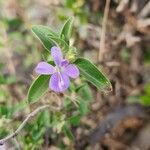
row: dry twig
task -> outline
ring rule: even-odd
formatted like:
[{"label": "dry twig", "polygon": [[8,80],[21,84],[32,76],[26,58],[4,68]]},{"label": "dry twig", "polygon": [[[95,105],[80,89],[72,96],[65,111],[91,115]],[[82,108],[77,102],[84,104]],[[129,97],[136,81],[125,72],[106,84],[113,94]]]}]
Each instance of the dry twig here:
[{"label": "dry twig", "polygon": [[142,10],[139,14],[138,16],[139,18],[143,18],[149,15],[150,13],[150,1],[149,1]]},{"label": "dry twig", "polygon": [[129,1],[130,0],[124,0],[120,1],[120,3],[116,10],[119,14],[120,13],[124,11],[128,5]]},{"label": "dry twig", "polygon": [[102,23],[102,28],[100,42],[100,47],[98,57],[98,62],[103,60],[103,58],[105,51],[105,40],[106,28],[108,17],[109,10],[110,6],[110,1],[112,0],[106,0],[105,10],[104,11],[104,15]]}]

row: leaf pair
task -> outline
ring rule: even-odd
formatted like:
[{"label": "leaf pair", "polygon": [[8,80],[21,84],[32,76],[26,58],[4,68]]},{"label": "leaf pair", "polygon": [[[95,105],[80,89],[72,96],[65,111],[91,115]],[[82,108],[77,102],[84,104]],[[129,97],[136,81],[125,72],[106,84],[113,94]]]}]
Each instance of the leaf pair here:
[{"label": "leaf pair", "polygon": [[57,33],[56,33],[49,28],[49,27],[41,25],[36,25],[32,26],[32,31],[35,35],[41,42],[45,48],[49,52],[51,47],[56,44],[57,45],[65,52],[69,50],[69,45],[68,45],[70,37],[71,37],[72,26],[73,22],[73,17],[72,17],[68,19],[64,25],[60,33],[60,35]]}]

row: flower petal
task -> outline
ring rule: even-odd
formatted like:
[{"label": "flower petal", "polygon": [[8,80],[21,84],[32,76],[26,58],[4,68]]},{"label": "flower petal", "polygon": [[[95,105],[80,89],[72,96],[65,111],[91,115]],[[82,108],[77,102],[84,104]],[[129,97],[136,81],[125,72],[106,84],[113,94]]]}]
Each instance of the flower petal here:
[{"label": "flower petal", "polygon": [[71,64],[70,64],[64,68],[64,73],[70,77],[73,78],[77,78],[79,75],[79,69],[75,66],[77,65]]},{"label": "flower petal", "polygon": [[57,66],[60,66],[61,62],[63,58],[62,54],[61,49],[55,46],[54,45],[51,49],[51,54],[54,61]]},{"label": "flower petal", "polygon": [[55,68],[51,65],[46,62],[41,62],[39,63],[38,64],[36,68],[35,67],[35,72],[39,74],[50,75],[48,74],[53,74],[55,72]]},{"label": "flower petal", "polygon": [[70,83],[69,77],[65,74],[63,73],[55,73],[51,76],[49,84],[49,88],[56,92],[63,92],[69,87]]},{"label": "flower petal", "polygon": [[6,145],[4,144],[2,145],[0,145],[0,150],[6,150]]},{"label": "flower petal", "polygon": [[61,62],[61,67],[64,67],[68,65],[69,63],[69,61],[65,59],[64,58]]}]

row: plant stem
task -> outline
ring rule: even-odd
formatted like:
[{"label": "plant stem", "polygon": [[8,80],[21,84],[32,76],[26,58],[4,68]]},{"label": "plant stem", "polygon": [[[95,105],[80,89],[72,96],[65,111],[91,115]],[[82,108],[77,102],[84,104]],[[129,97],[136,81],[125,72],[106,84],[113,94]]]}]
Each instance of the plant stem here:
[{"label": "plant stem", "polygon": [[110,1],[112,0],[106,0],[106,3],[104,13],[102,24],[102,29],[100,39],[100,46],[98,56],[98,62],[103,61],[103,59],[105,51],[105,40],[106,28],[108,17],[110,5]]}]

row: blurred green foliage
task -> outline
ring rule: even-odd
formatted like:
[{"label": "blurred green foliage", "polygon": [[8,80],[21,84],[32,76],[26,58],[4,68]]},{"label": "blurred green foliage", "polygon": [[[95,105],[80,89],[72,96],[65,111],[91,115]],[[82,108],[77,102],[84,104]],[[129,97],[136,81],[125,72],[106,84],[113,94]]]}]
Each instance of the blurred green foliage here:
[{"label": "blurred green foliage", "polygon": [[148,47],[145,51],[144,56],[144,60],[145,64],[150,64],[150,47]]},{"label": "blurred green foliage", "polygon": [[147,107],[150,106],[150,83],[147,83],[144,88],[144,90],[142,94],[134,96],[128,96],[127,101],[129,103],[138,103],[142,105]]},{"label": "blurred green foliage", "polygon": [[141,104],[146,106],[150,106],[150,82],[148,85],[147,83],[144,89],[144,92],[141,96],[140,94],[139,100],[140,98],[140,102]]}]

